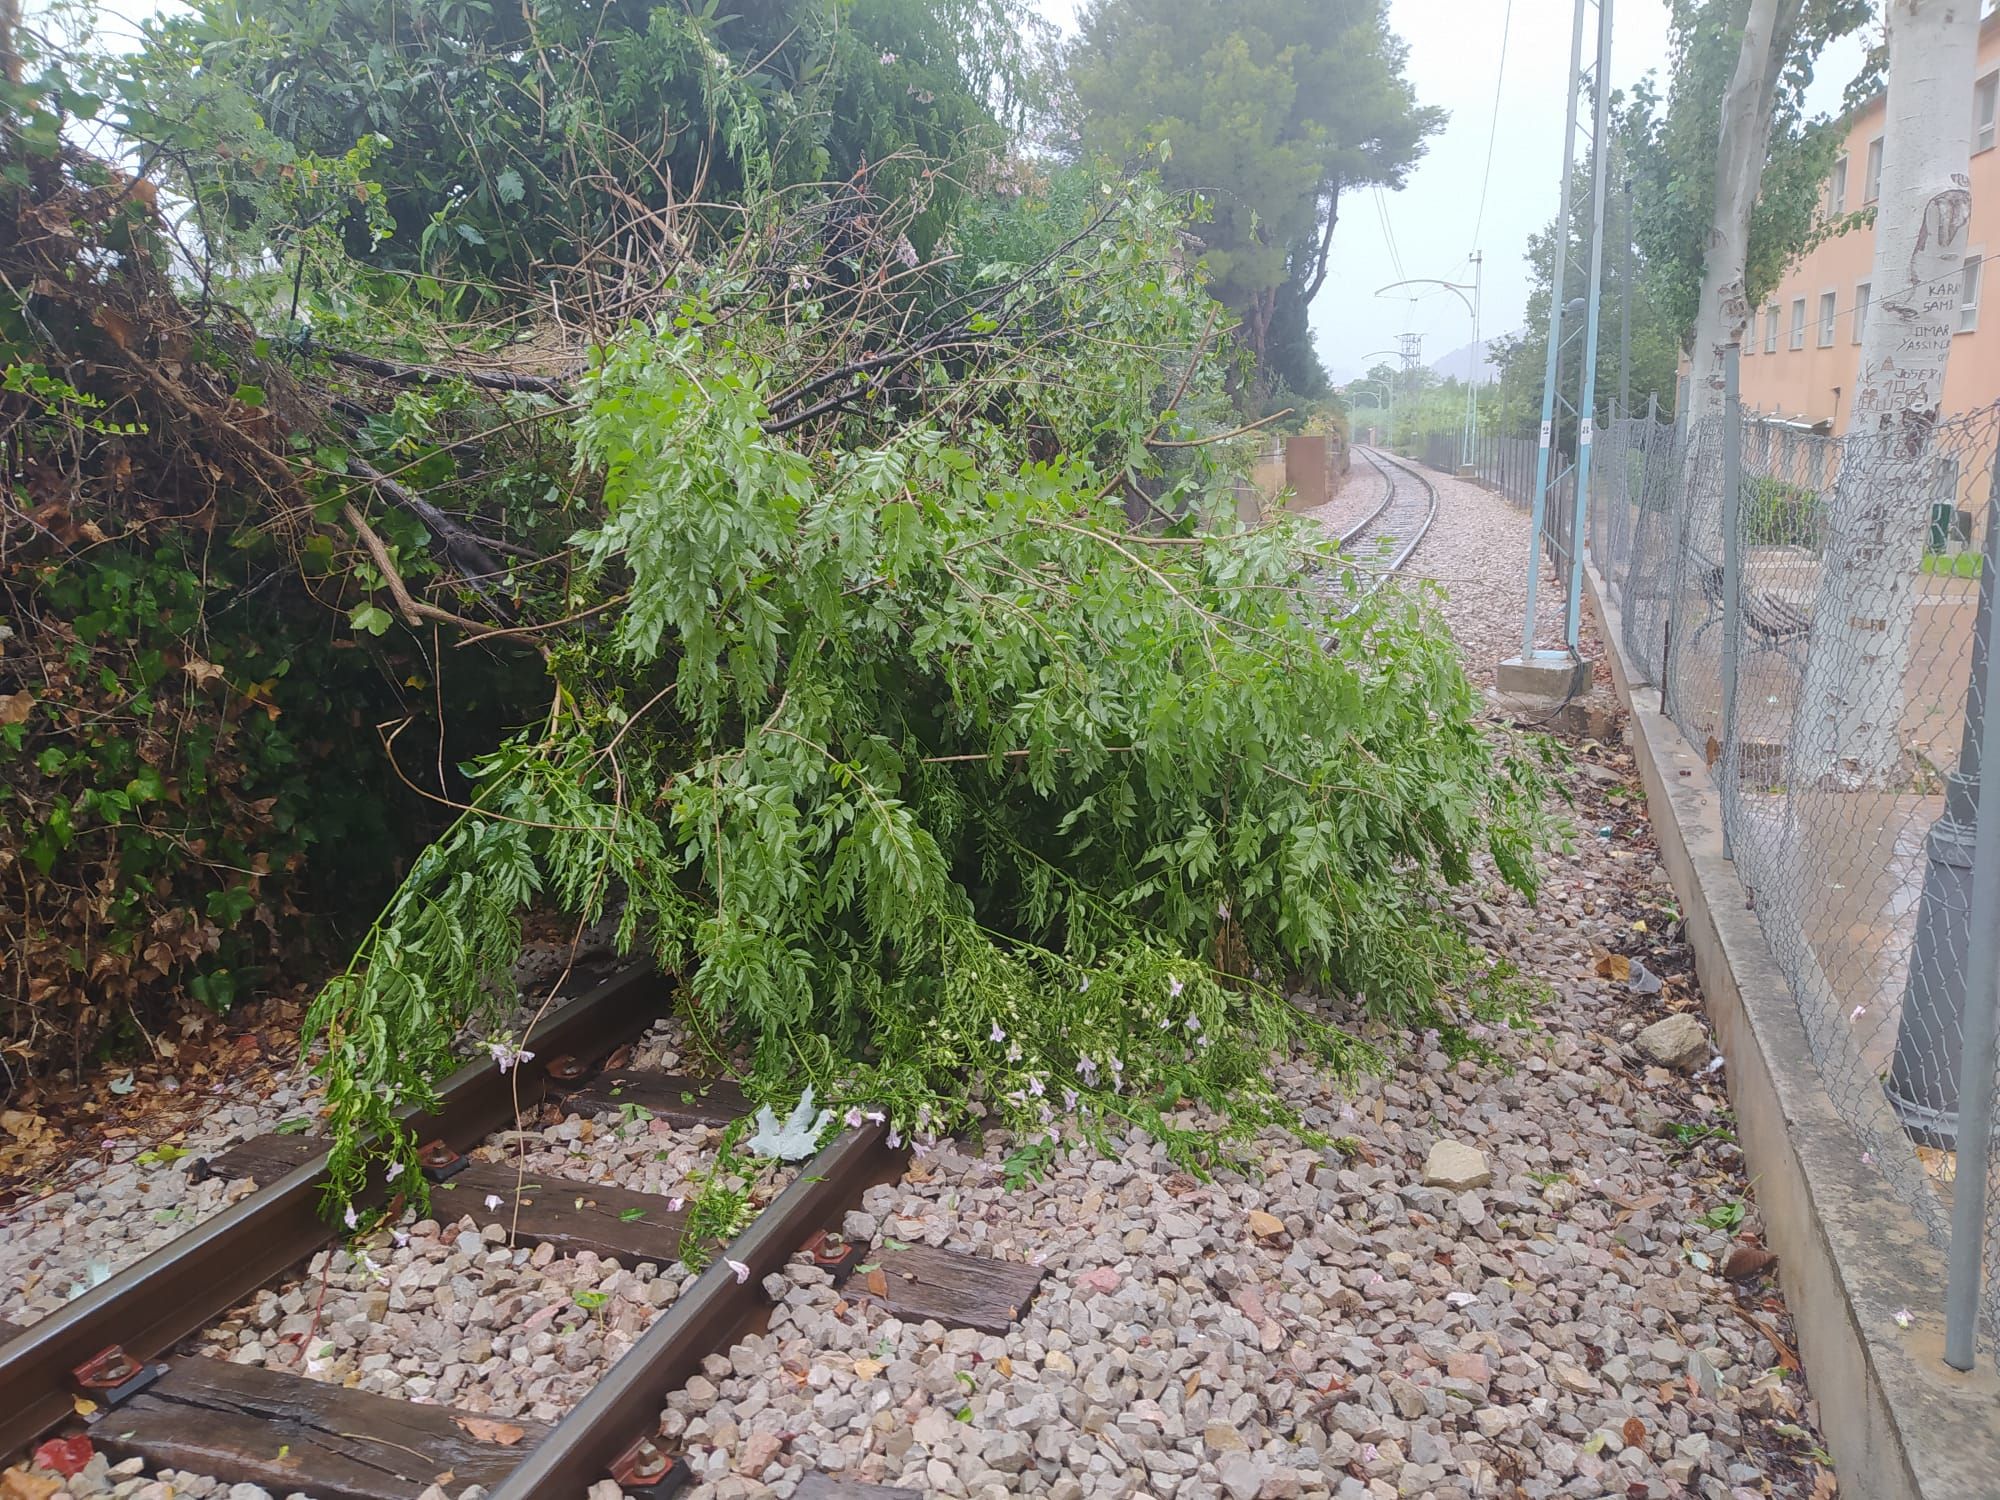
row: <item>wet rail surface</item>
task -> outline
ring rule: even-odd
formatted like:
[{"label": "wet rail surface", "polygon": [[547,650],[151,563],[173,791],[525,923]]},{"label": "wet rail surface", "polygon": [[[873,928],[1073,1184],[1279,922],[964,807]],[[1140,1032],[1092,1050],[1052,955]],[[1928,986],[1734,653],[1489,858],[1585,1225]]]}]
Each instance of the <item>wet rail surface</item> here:
[{"label": "wet rail surface", "polygon": [[[880,1122],[867,1121],[837,1133],[666,1305],[555,1420],[376,1393],[300,1371],[323,1336],[316,1313],[336,1251],[353,1237],[324,1211],[324,1143],[306,1135],[255,1136],[214,1157],[207,1170],[259,1184],[250,1195],[46,1318],[23,1327],[0,1322],[0,1463],[22,1458],[46,1438],[83,1438],[108,1458],[329,1500],[414,1500],[435,1486],[452,1496],[476,1484],[493,1500],[571,1500],[610,1478],[629,1496],[668,1497],[689,1483],[689,1471],[659,1430],[667,1396],[769,1314],[764,1279],[803,1255],[845,1284],[847,1295],[880,1301],[903,1316],[996,1331],[1016,1319],[1034,1293],[1040,1270],[953,1250],[847,1244],[839,1231],[868,1188],[898,1179],[907,1160]],[[609,978],[547,1017],[526,1042],[536,1058],[508,1077],[492,1059],[469,1064],[440,1087],[440,1108],[409,1121],[426,1150],[432,1219],[496,1224],[507,1233],[488,1248],[548,1269],[556,1259],[591,1255],[617,1267],[670,1266],[679,1256],[687,1209],[679,1198],[519,1166],[502,1151],[545,1142],[531,1122],[548,1102],[563,1122],[645,1123],[654,1132],[714,1130],[748,1114],[754,1105],[732,1082],[633,1067],[631,1042],[665,1012],[668,982],[639,969]],[[275,1287],[316,1310],[292,1366],[217,1358],[246,1303],[273,1304]],[[401,1211],[392,1184],[371,1179],[358,1203]],[[381,1346],[395,1315],[378,1306],[362,1327]]]}]

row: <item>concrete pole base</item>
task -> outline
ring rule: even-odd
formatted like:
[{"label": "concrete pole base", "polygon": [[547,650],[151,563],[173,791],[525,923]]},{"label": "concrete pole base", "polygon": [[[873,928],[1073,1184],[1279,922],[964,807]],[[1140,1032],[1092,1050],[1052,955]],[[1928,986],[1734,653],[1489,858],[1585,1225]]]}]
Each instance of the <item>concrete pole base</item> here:
[{"label": "concrete pole base", "polygon": [[1566,652],[1538,652],[1527,656],[1517,655],[1502,660],[1495,670],[1495,688],[1502,696],[1553,707],[1586,695],[1591,688],[1593,667],[1591,662],[1577,659]]}]

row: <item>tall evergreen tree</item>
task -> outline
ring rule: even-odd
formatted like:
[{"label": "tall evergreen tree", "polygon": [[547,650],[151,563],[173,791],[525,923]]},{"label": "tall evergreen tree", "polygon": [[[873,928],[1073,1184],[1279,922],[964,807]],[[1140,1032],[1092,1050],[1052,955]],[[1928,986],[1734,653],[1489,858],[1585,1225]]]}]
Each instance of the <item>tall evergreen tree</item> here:
[{"label": "tall evergreen tree", "polygon": [[1384,0],[1092,0],[1070,62],[1085,144],[1128,165],[1154,164],[1168,188],[1196,193],[1207,205],[1209,220],[1196,228],[1217,297],[1242,320],[1241,338],[1256,360],[1259,392],[1323,382],[1306,330],[1307,311],[1325,279],[1343,195],[1374,186],[1400,187],[1445,118],[1443,110],[1418,104],[1404,71],[1407,46],[1389,30]]}]

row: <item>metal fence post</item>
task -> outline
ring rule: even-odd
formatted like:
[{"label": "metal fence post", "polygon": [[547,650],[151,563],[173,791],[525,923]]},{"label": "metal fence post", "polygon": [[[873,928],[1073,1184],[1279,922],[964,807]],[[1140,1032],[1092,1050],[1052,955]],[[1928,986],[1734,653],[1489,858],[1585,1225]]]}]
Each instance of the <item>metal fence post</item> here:
[{"label": "metal fence post", "polygon": [[1733,831],[1738,751],[1736,716],[1741,623],[1741,562],[1740,491],[1742,430],[1739,398],[1740,347],[1732,342],[1724,351],[1724,398],[1721,465],[1721,515],[1723,562],[1723,620],[1720,784],[1724,857],[1734,858]]},{"label": "metal fence post", "polygon": [[[1995,1098],[1996,988],[2000,986],[2000,925],[1989,917],[2000,905],[2000,816],[1981,818],[1975,837],[1970,895],[1974,911],[1990,914],[1987,920],[1973,922],[1966,965],[1963,1046],[1958,1079],[1958,1164],[1954,1192],[1946,1308],[1946,1364],[1963,1372],[1973,1368],[1985,1229],[1985,1199]],[[1981,763],[2000,765],[2000,714],[1984,716],[1979,730]],[[1988,644],[1979,687],[1988,704],[2000,686],[2000,656]]]},{"label": "metal fence post", "polygon": [[1946,778],[1944,807],[1925,840],[1926,864],[1909,972],[1886,1093],[1907,1135],[1920,1144],[1947,1151],[1955,1148],[1959,1133],[1961,1043],[1967,1011],[1969,957],[1973,928],[1976,838],[1981,820],[1984,735],[1993,640],[1996,589],[2000,591],[2000,456],[1994,457],[1973,636],[1973,656],[1958,765]]}]

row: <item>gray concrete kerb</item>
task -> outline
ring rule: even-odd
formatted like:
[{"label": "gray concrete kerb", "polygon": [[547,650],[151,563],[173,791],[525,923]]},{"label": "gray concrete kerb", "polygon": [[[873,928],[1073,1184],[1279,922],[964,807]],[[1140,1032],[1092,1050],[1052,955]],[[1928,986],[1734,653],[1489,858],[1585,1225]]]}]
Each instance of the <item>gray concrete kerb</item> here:
[{"label": "gray concrete kerb", "polygon": [[1587,570],[1586,601],[1601,635],[1617,694],[1630,713],[1630,739],[1661,856],[1681,905],[1717,1046],[1723,1054],[1738,1130],[1796,1329],[1800,1355],[1843,1492],[1863,1500],[1959,1500],[2000,1496],[2000,1380],[1990,1348],[1973,1374],[1962,1375],[1942,1364],[1944,1256],[1864,1157],[1859,1139],[1835,1111],[1821,1083],[1791,989],[1778,966],[1732,863],[1721,855],[1720,809],[1704,758],[1660,712],[1658,694],[1637,681],[1621,640],[1619,615],[1593,568]]}]

